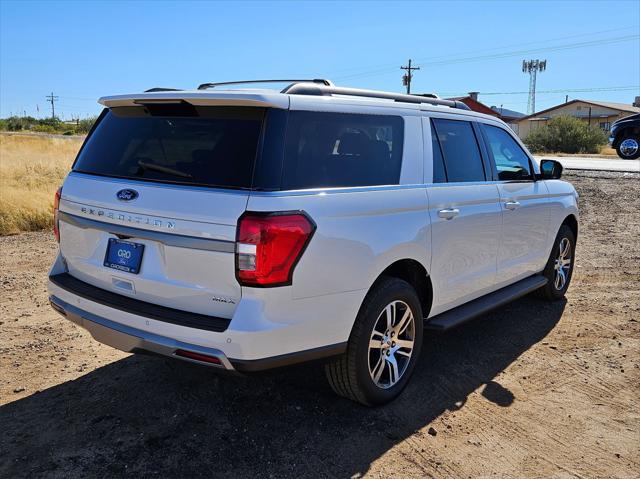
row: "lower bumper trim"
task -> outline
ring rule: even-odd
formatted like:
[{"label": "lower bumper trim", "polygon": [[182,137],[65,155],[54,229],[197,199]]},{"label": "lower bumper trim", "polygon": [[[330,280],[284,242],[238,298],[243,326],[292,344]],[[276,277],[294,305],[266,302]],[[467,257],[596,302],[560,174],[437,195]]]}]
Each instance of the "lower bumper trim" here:
[{"label": "lower bumper trim", "polygon": [[224,332],[230,324],[230,319],[216,317],[174,309],[142,301],[101,289],[79,280],[68,273],[62,273],[48,277],[50,281],[57,286],[73,294],[97,303],[125,312],[155,320],[183,326],[217,332]]},{"label": "lower bumper trim", "polygon": [[[216,368],[222,368],[226,370],[234,370],[232,364],[222,351],[215,349],[192,344],[169,338],[118,323],[76,307],[55,296],[50,296],[49,300],[53,309],[71,321],[88,331],[96,341],[126,352],[149,352],[172,357]],[[192,356],[196,358],[198,354],[219,359],[219,364],[207,361],[201,361],[188,357],[176,355],[177,350],[189,351],[196,354]]]},{"label": "lower bumper trim", "polygon": [[[340,343],[287,354],[252,360],[235,359],[229,358],[220,350],[187,343],[115,322],[79,308],[53,295],[49,298],[52,308],[66,318],[88,331],[96,341],[126,352],[137,353],[149,352],[233,372],[251,373],[280,367],[337,356],[345,352],[347,348],[347,342]],[[197,357],[208,357],[199,361]]]},{"label": "lower bumper trim", "polygon": [[252,360],[245,360],[229,359],[235,370],[241,372],[254,372],[288,366],[295,364],[333,357],[337,356],[345,352],[347,348],[347,342],[335,344],[316,348],[267,358]]}]

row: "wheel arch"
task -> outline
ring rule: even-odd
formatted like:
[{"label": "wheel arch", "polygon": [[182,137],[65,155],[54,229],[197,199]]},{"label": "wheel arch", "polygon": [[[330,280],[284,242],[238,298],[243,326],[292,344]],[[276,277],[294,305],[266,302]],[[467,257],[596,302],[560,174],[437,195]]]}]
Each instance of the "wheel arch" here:
[{"label": "wheel arch", "polygon": [[422,308],[423,317],[427,317],[431,308],[433,297],[433,291],[431,279],[425,267],[418,261],[414,259],[407,258],[397,260],[388,266],[381,272],[373,283],[369,290],[373,289],[382,277],[392,277],[401,279],[413,286],[420,300]]},{"label": "wheel arch", "polygon": [[566,217],[562,223],[562,225],[567,225],[572,231],[577,241],[578,235],[578,222],[576,216],[572,214],[571,214]]},{"label": "wheel arch", "polygon": [[617,131],[615,135],[614,141],[612,143],[612,147],[616,148],[624,138],[631,136],[640,136],[640,125],[636,125],[632,125],[624,126]]}]

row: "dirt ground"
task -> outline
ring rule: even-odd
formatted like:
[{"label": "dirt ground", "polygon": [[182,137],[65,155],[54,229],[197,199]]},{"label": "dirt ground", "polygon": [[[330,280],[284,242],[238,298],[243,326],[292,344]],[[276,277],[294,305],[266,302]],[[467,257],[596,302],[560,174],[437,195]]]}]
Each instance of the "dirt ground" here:
[{"label": "dirt ground", "polygon": [[126,355],[94,342],[87,333],[57,315],[48,306],[45,275],[57,248],[49,232],[0,238],[0,477],[266,477],[289,477],[580,478],[639,478],[640,472],[640,176],[575,173],[567,176],[580,191],[581,224],[575,273],[566,301],[550,304],[527,297],[451,332],[427,337],[423,353],[411,383],[399,399],[384,408],[368,409],[332,395],[317,364],[248,377],[220,377],[205,368],[161,358]]}]

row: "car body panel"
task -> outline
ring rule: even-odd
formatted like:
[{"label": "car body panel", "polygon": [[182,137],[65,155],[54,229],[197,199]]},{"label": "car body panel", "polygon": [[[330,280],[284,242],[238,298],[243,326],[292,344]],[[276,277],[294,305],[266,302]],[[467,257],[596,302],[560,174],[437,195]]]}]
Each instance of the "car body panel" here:
[{"label": "car body panel", "polygon": [[[497,278],[496,285],[500,287],[539,272],[543,269],[548,257],[547,247],[549,224],[549,209],[548,190],[544,181],[519,181],[515,182],[497,182],[503,218],[497,266]],[[517,209],[509,209],[509,204],[518,204]]]},{"label": "car body panel", "polygon": [[[241,297],[241,289],[235,278],[234,245],[237,218],[245,209],[248,198],[247,192],[228,192],[205,188],[188,187],[106,178],[72,172],[65,181],[59,211],[72,217],[90,220],[89,226],[78,226],[62,219],[60,223],[60,250],[72,275],[94,286],[144,301],[196,313],[230,318]],[[133,274],[105,267],[103,263],[109,239],[123,237],[118,227],[130,228],[126,240],[145,245],[140,273]],[[215,248],[206,250],[196,244],[192,247],[177,246],[146,237],[151,232],[183,238],[193,238],[215,242]],[[120,201],[116,194],[124,188],[138,192],[138,197],[131,201]]]},{"label": "car body panel", "polygon": [[[496,279],[496,263],[502,224],[502,214],[499,202],[498,187],[494,184],[470,183],[443,183],[428,186],[429,208],[432,238],[432,261],[429,269],[433,291],[433,300],[430,316],[435,315],[490,292],[494,286]],[[448,220],[439,216],[439,211],[450,208],[458,210],[460,215]]]}]

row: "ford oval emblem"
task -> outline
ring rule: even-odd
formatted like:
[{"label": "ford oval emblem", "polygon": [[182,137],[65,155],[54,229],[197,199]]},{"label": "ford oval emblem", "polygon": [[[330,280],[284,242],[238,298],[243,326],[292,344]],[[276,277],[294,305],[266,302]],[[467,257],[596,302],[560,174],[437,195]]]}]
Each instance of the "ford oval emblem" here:
[{"label": "ford oval emblem", "polygon": [[118,191],[116,195],[119,200],[124,201],[131,201],[136,199],[139,195],[137,191],[130,189],[125,189]]}]

